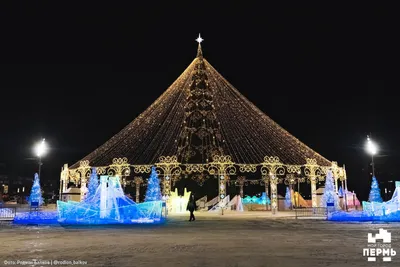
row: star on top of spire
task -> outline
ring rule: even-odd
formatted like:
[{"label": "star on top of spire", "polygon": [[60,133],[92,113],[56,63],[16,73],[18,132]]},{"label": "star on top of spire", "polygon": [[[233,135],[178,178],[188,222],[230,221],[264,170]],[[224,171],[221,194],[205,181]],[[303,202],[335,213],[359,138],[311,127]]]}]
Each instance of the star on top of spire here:
[{"label": "star on top of spire", "polygon": [[200,32],[199,35],[197,39],[196,40],[199,44],[203,41],[205,40],[202,38],[201,37]]},{"label": "star on top of spire", "polygon": [[197,39],[194,39],[198,42],[198,46],[197,57],[198,57],[202,58],[203,54],[202,56],[201,42],[205,40],[201,37],[200,32],[199,35]]}]

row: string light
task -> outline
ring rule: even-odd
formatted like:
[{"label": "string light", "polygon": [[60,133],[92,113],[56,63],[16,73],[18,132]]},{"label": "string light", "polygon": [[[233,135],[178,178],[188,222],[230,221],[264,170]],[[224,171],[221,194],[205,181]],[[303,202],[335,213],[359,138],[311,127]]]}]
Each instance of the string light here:
[{"label": "string light", "polygon": [[[206,163],[212,161],[212,155],[217,154],[231,155],[233,162],[240,164],[258,164],[262,162],[265,156],[277,156],[283,164],[301,165],[306,164],[306,158],[315,158],[319,166],[330,166],[331,162],[301,142],[276,123],[253,104],[226,80],[222,76],[203,56],[200,44],[203,40],[199,35],[197,56],[181,75],[177,79],[153,104],[111,139],[87,156],[82,160],[89,160],[91,166],[106,166],[110,164],[113,158],[127,157],[129,164],[153,164],[158,162],[160,156],[171,156],[176,155],[180,163]],[[79,166],[79,162],[70,167],[73,169]]]}]

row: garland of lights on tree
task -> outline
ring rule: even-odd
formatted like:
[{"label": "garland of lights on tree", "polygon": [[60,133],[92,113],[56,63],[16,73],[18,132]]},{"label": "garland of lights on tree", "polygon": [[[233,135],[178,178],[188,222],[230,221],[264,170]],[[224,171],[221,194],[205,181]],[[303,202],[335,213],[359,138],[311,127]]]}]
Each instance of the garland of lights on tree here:
[{"label": "garland of lights on tree", "polygon": [[323,180],[328,168],[333,171],[336,179],[345,177],[345,170],[317,153],[281,127],[252,103],[225,79],[203,56],[201,43],[203,40],[199,35],[197,56],[171,86],[152,104],[146,110],[108,141],[78,162],[65,169],[65,173],[61,175],[65,185],[70,180],[78,181],[86,175],[91,166],[96,166],[99,175],[113,173],[124,179],[129,176],[130,170],[136,175],[151,173],[152,165],[156,167],[163,184],[163,194],[169,196],[172,184],[183,177],[195,179],[201,186],[206,179],[218,178],[219,198],[226,198],[226,183],[245,173],[257,174],[256,182],[270,189],[272,210],[277,210],[277,184],[286,182],[288,174],[298,182],[310,181],[312,190],[313,206],[317,206],[316,199],[316,185],[319,180]]},{"label": "garland of lights on tree", "polygon": [[40,205],[39,206],[43,204],[42,192],[41,190],[40,181],[39,177],[37,173],[35,173],[34,178],[33,184],[31,190],[31,192],[29,198],[29,203],[36,202]]},{"label": "garland of lights on tree", "polygon": [[383,202],[381,195],[381,193],[378,182],[375,176],[371,178],[373,179],[372,180],[371,189],[369,194],[369,198],[368,201],[371,202]]},{"label": "garland of lights on tree", "polygon": [[160,182],[155,168],[153,166],[150,177],[148,180],[147,188],[145,198],[145,202],[152,201],[158,201],[162,200],[162,198],[160,186]]},{"label": "garland of lights on tree", "polygon": [[330,207],[327,205],[333,204],[332,208],[336,209],[340,209],[339,203],[339,199],[338,195],[335,190],[335,186],[332,171],[328,171],[326,176],[325,183],[324,191],[321,200],[321,204],[320,202],[321,207]]}]

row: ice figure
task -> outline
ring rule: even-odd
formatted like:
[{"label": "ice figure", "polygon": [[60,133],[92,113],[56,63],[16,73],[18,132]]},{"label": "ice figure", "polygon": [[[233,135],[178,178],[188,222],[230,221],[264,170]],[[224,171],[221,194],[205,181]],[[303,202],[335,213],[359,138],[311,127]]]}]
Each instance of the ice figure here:
[{"label": "ice figure", "polygon": [[86,196],[85,197],[85,201],[90,200],[95,194],[99,184],[98,178],[96,170],[97,169],[93,167],[92,170],[89,180],[89,182]]},{"label": "ice figure", "polygon": [[35,173],[34,178],[34,180],[30,195],[29,200],[29,204],[31,204],[33,202],[38,202],[39,206],[43,204],[42,191],[41,193],[40,181],[39,177],[37,173]]},{"label": "ice figure", "polygon": [[371,188],[368,201],[371,202],[383,202],[381,195],[381,194],[378,182],[375,176],[373,178],[372,176],[372,181]]},{"label": "ice figure", "polygon": [[286,187],[286,191],[284,205],[285,203],[285,208],[287,208],[287,209],[291,207],[292,203],[291,198],[291,193],[289,187]]},{"label": "ice figure", "polygon": [[[364,212],[368,214],[370,216],[385,216],[392,213],[400,213],[400,191],[400,187],[396,187],[392,197],[389,201],[385,202],[368,202],[364,201],[363,204],[363,208]],[[399,220],[400,218],[400,214],[399,215]]]},{"label": "ice figure", "polygon": [[237,195],[236,210],[237,211],[243,212],[244,209],[243,208],[242,197],[241,199],[240,195]]},{"label": "ice figure", "polygon": [[270,204],[270,200],[264,191],[260,197],[252,196],[254,197],[246,196],[246,197],[242,199],[242,203],[245,204],[256,204],[263,205]]},{"label": "ice figure", "polygon": [[330,169],[327,173],[325,182],[325,186],[323,195],[321,199],[321,204],[320,202],[321,207],[327,207],[329,203],[333,203],[333,207],[329,207],[335,210],[339,210],[340,209],[339,202],[339,198],[336,192],[335,191],[335,187],[333,178],[333,174],[331,170]]},{"label": "ice figure", "polygon": [[179,189],[175,188],[175,191],[171,191],[171,194],[169,198],[170,200],[170,208],[171,212],[175,213],[179,213],[186,212],[186,208],[189,201],[189,199],[191,192],[186,190],[188,189],[186,188],[184,188],[184,194],[183,196],[179,196],[178,194],[178,190]]},{"label": "ice figure", "polygon": [[148,183],[145,197],[145,201],[157,201],[162,200],[161,194],[160,183],[155,167],[152,167],[152,169],[150,177],[148,181]]},{"label": "ice figure", "polygon": [[95,195],[82,202],[68,201],[70,202],[57,201],[58,218],[61,223],[70,224],[126,224],[142,222],[157,222],[161,221],[162,205],[162,201],[153,201],[137,204],[126,196],[125,195],[121,186],[119,177],[101,176],[100,179],[100,184],[96,190]]},{"label": "ice figure", "polygon": [[270,205],[270,200],[268,196],[267,197],[266,192],[263,192],[259,200],[259,204],[265,205],[269,204],[267,205]]},{"label": "ice figure", "polygon": [[345,212],[342,211],[338,212],[334,212],[328,219],[338,221],[375,221],[396,222],[400,222],[400,187],[396,187],[391,200],[382,203],[378,202],[368,202],[364,201],[362,204],[363,208],[363,211]]}]

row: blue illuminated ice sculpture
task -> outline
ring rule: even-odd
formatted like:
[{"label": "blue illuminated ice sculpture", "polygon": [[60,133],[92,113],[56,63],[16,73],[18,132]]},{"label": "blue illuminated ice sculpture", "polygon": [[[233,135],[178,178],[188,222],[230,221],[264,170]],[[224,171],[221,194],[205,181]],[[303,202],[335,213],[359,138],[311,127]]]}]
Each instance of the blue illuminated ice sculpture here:
[{"label": "blue illuminated ice sculpture", "polygon": [[119,177],[107,176],[101,176],[99,185],[94,195],[87,198],[83,202],[67,201],[69,202],[57,201],[58,217],[58,221],[63,224],[123,224],[146,223],[156,223],[162,221],[162,201],[151,201],[138,204],[126,197],[121,186]]},{"label": "blue illuminated ice sculpture", "polygon": [[396,222],[400,222],[400,187],[396,187],[395,191],[392,196],[391,200],[384,202],[370,202],[362,201],[363,211],[354,211],[350,212],[340,211],[334,212],[328,216],[328,219],[334,221],[373,221]]},{"label": "blue illuminated ice sculpture", "polygon": [[285,202],[284,200],[285,208],[287,209],[291,207],[292,206],[291,195],[291,191],[289,187],[286,187]]},{"label": "blue illuminated ice sculpture", "polygon": [[252,196],[254,197],[246,196],[247,197],[243,198],[242,203],[245,204],[256,204],[263,205],[270,204],[270,200],[264,191],[260,197]]},{"label": "blue illuminated ice sculpture", "polygon": [[35,173],[34,178],[34,180],[29,198],[28,201],[30,205],[32,202],[36,202],[40,207],[43,203],[42,193],[41,190],[40,181],[39,177],[37,173]]}]

